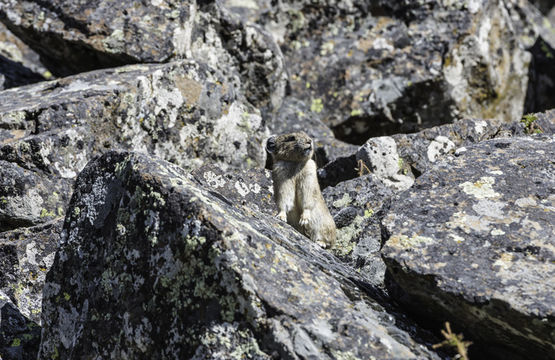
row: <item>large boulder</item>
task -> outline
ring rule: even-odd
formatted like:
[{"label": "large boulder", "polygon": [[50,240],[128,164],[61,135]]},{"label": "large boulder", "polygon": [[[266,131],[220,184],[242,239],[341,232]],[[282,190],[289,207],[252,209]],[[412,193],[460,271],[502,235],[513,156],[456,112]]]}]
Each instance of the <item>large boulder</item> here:
[{"label": "large boulder", "polygon": [[439,323],[448,320],[475,342],[471,348],[478,357],[503,359],[550,358],[555,351],[555,297],[555,256],[553,250],[555,243],[555,195],[553,191],[555,187],[555,139],[552,134],[489,140],[469,147],[457,156],[442,160],[418,178],[411,189],[394,197],[390,208],[382,221],[386,241],[382,253],[393,281],[390,285],[412,312],[423,319],[429,326],[440,327]]},{"label": "large boulder", "polygon": [[43,223],[63,214],[70,197],[72,181],[91,158],[110,149],[130,149],[147,152],[178,164],[187,169],[197,168],[206,161],[223,167],[231,165],[246,167],[264,163],[265,155],[262,149],[262,142],[266,134],[259,112],[229,85],[219,72],[205,65],[191,61],[180,61],[162,65],[134,65],[111,70],[101,70],[20,88],[0,91],[0,159],[2,163],[0,183],[0,230]]},{"label": "large boulder", "polygon": [[63,229],[61,245],[45,284],[42,319],[44,324],[39,359],[50,359],[52,355],[67,359],[90,357],[115,358],[213,358],[233,356],[266,359],[270,358],[378,358],[382,359],[439,358],[415,343],[408,333],[394,326],[395,319],[373,300],[360,291],[353,283],[364,283],[356,271],[344,266],[322,249],[284,223],[262,212],[253,212],[216,194],[214,185],[206,189],[195,184],[193,177],[174,165],[142,155],[122,152],[110,152],[88,165],[79,176]]},{"label": "large boulder", "polygon": [[514,21],[508,12],[506,0],[486,0],[469,2],[432,0],[423,2],[351,1],[344,2],[324,0],[282,1],[276,4],[268,2],[241,2],[226,0],[231,9],[244,18],[260,23],[276,37],[286,59],[291,81],[292,96],[301,99],[322,115],[322,120],[334,129],[339,138],[362,144],[367,138],[438,125],[469,116],[507,121],[519,119],[522,113],[526,91],[529,56],[520,42]]},{"label": "large boulder", "polygon": [[269,113],[278,108],[284,95],[286,78],[281,52],[271,37],[256,25],[244,24],[236,19],[217,3],[208,2],[163,0],[146,3],[131,1],[121,1],[97,0],[88,2],[52,0],[46,1],[24,0],[1,0],[0,5],[0,19],[14,34],[27,43],[36,51],[52,73],[61,77],[81,72],[136,63],[161,63],[185,58],[198,60],[220,70],[229,86],[241,87],[248,99],[265,113]]}]

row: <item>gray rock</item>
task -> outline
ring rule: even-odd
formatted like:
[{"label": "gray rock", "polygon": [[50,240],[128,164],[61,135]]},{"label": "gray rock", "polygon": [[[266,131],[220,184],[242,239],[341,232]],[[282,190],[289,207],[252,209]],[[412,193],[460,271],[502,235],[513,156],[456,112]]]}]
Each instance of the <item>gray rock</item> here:
[{"label": "gray rock", "polygon": [[230,87],[220,73],[205,65],[189,61],[183,61],[160,65],[137,65],[108,70],[101,70],[21,88],[0,92],[0,160],[5,164],[0,171],[5,175],[0,180],[0,230],[41,223],[63,214],[71,192],[71,184],[90,158],[110,149],[130,149],[150,153],[178,164],[187,169],[199,167],[206,161],[222,166],[231,165],[246,167],[264,163],[265,156],[261,143],[266,134],[259,112]]},{"label": "gray rock", "polygon": [[0,290],[0,358],[4,360],[15,360],[36,359],[40,342],[41,331],[40,326],[24,317],[19,311],[11,302],[4,300],[4,296]]},{"label": "gray rock", "polygon": [[360,1],[284,1],[276,3],[226,0],[227,4],[240,16],[263,25],[274,37],[282,48],[290,75],[292,95],[310,105],[311,109],[322,115],[323,122],[332,127],[338,138],[360,144],[370,137],[415,130],[438,125],[466,117],[491,118],[503,121],[518,120],[522,114],[526,90],[529,56],[519,40],[521,35],[515,31],[522,25],[513,23],[523,19],[510,17],[505,0],[484,0],[469,2],[444,2],[433,0],[420,2]]},{"label": "gray rock", "polygon": [[37,324],[41,324],[40,316],[42,305],[42,292],[47,272],[53,263],[63,222],[60,217],[56,220],[39,226],[18,229],[0,233],[0,292],[4,298],[18,308],[23,316]]},{"label": "gray rock", "polygon": [[243,24],[216,3],[190,1],[162,0],[150,4],[131,1],[121,1],[117,3],[107,0],[100,0],[85,3],[75,0],[68,1],[2,0],[0,4],[0,18],[10,30],[39,53],[47,66],[55,75],[62,76],[103,68],[116,67],[133,63],[161,63],[185,58],[195,59],[219,70],[229,85],[242,86],[245,96],[265,113],[279,108],[285,89],[286,78],[281,52],[271,37],[255,25]]},{"label": "gray rock", "polygon": [[469,147],[457,157],[439,162],[417,179],[415,185],[405,193],[396,196],[382,223],[387,232],[387,241],[381,250],[392,278],[409,297],[400,298],[412,311],[431,321],[443,322],[449,320],[475,343],[471,348],[478,354],[492,358],[550,358],[554,352],[555,269],[554,265],[555,225],[552,218],[555,211],[555,168],[552,161],[555,157],[555,138],[551,135],[537,135],[533,137],[489,140]]},{"label": "gray rock", "polygon": [[231,207],[247,209],[252,212],[249,215],[256,216],[262,213],[269,215],[274,215],[278,212],[273,197],[273,186],[271,178],[271,171],[259,168],[244,170],[229,167],[225,172],[218,166],[208,164],[191,172],[191,174],[197,183]]},{"label": "gray rock", "polygon": [[364,277],[366,282],[376,287],[383,287],[384,283],[385,265],[379,253],[381,246],[381,232],[378,214],[381,210],[383,205],[393,196],[393,191],[374,175],[367,175],[343,182],[333,187],[328,187],[323,190],[323,195],[333,216],[338,229],[336,242],[331,250],[337,256],[352,266]]},{"label": "gray rock", "polygon": [[[295,359],[315,357],[320,359],[341,358],[439,358],[414,342],[408,333],[396,327],[394,318],[353,284],[364,281],[356,272],[345,266],[287,225],[261,212],[254,216],[244,209],[231,206],[207,189],[201,188],[181,169],[169,163],[137,154],[110,152],[87,166],[79,176],[64,227],[61,244],[44,289],[43,322],[50,325],[43,329],[39,359],[49,359],[55,352],[60,358],[101,357],[187,358],[197,355],[215,359],[227,341],[241,343],[252,350],[238,352],[266,359],[270,355]],[[229,334],[232,328],[244,329],[244,337]]]},{"label": "gray rock", "polygon": [[20,40],[16,37],[0,22],[0,78],[5,79],[0,81],[0,90],[37,82],[45,80],[45,77],[51,76],[47,69],[41,63],[38,55]]},{"label": "gray rock", "polygon": [[0,232],[9,230],[24,226],[30,226],[46,222],[64,215],[65,205],[69,200],[71,183],[62,179],[52,180],[42,174],[24,168],[17,164],[0,160]]},{"label": "gray rock", "polygon": [[[370,138],[364,145],[359,148],[356,154],[356,160],[359,165],[361,173],[368,172],[373,174],[388,187],[395,191],[402,191],[408,189],[414,182],[413,176],[408,176],[409,172],[403,173],[402,162],[397,151],[397,146],[394,139],[389,137]],[[442,151],[450,147],[454,147],[453,143],[449,143],[448,139],[441,139],[441,143],[437,140],[430,145],[436,152],[436,148]]]}]

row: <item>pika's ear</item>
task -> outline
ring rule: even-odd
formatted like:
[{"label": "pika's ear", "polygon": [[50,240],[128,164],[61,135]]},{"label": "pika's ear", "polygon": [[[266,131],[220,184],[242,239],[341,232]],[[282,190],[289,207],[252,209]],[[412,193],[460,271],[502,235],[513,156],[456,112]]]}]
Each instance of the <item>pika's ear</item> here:
[{"label": "pika's ear", "polygon": [[275,136],[271,136],[273,137],[268,138],[266,144],[266,151],[271,154],[275,151],[276,145],[275,140]]}]

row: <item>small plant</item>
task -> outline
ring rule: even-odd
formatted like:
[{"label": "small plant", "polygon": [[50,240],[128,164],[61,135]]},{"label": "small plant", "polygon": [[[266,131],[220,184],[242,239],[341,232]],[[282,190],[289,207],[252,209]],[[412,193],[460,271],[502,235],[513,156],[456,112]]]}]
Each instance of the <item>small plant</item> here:
[{"label": "small plant", "polygon": [[520,122],[524,125],[526,134],[531,134],[535,133],[538,134],[543,132],[543,129],[536,123],[537,117],[533,114],[527,114],[522,117],[522,118]]},{"label": "small plant", "polygon": [[371,172],[369,168],[368,168],[362,159],[361,159],[359,160],[358,161],[358,167],[354,169],[358,172],[359,177],[364,175],[365,170],[369,175]]},{"label": "small plant", "polygon": [[469,360],[467,353],[468,348],[473,342],[463,340],[463,334],[454,334],[451,329],[449,322],[445,322],[445,329],[440,330],[445,339],[443,342],[433,345],[432,348],[435,349],[442,347],[452,347],[456,349],[459,354],[454,357],[457,359]]}]

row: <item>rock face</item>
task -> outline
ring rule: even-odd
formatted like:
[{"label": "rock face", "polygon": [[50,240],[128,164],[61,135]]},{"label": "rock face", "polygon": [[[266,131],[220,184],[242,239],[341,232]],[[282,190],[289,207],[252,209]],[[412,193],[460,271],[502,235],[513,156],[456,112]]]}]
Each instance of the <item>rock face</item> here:
[{"label": "rock face", "polygon": [[1,22],[0,25],[0,90],[41,81],[45,80],[45,76],[50,74],[40,61],[39,56],[27,46],[19,39],[12,34]]},{"label": "rock face", "polygon": [[310,105],[313,110],[322,114],[322,119],[340,138],[361,144],[369,137],[433,126],[464,117],[495,118],[503,121],[516,120],[521,117],[527,83],[527,68],[530,57],[518,41],[520,34],[515,32],[512,19],[503,0],[485,0],[468,3],[432,1],[416,4],[404,2],[375,1],[370,4],[364,1],[285,1],[273,6],[268,3],[239,2],[228,0],[227,4],[240,15],[261,24],[275,37],[282,48],[291,77],[292,94]]},{"label": "rock face", "polygon": [[71,192],[71,185],[77,174],[92,157],[109,149],[131,149],[150,153],[190,169],[201,165],[206,159],[215,164],[245,167],[263,164],[265,155],[261,145],[265,132],[259,112],[228,84],[220,73],[205,65],[189,61],[182,61],[161,65],[134,65],[111,70],[102,70],[2,92],[0,106],[0,159],[2,163],[0,183],[0,230],[43,223],[63,214]]},{"label": "rock face", "polygon": [[414,186],[402,195],[397,195],[382,222],[387,232],[387,240],[382,252],[392,277],[409,297],[405,299],[416,314],[441,321],[448,319],[474,340],[476,353],[496,358],[549,358],[554,352],[555,270],[554,266],[555,212],[555,167],[552,160],[555,156],[555,140],[551,134],[538,137],[488,140],[470,147],[459,156],[449,161],[442,161],[418,178]]},{"label": "rock face", "polygon": [[433,354],[421,349],[401,330],[390,333],[393,323],[380,306],[361,294],[352,281],[361,281],[355,272],[335,261],[331,256],[287,225],[261,213],[249,215],[242,207],[231,206],[210,191],[193,184],[185,172],[174,165],[137,154],[110,152],[87,166],[79,176],[64,227],[61,244],[44,290],[43,322],[50,325],[44,328],[39,359],[50,359],[52,355],[74,360],[83,356],[126,358],[212,358],[220,353],[263,359],[273,356],[281,358],[438,358]]},{"label": "rock face", "polygon": [[15,360],[32,359],[36,358],[37,350],[40,343],[41,330],[40,326],[24,317],[19,311],[18,308],[8,301],[4,300],[0,291],[0,355],[3,360]]},{"label": "rock face", "polygon": [[280,104],[285,89],[285,74],[281,55],[272,38],[256,27],[243,24],[235,20],[217,4],[199,4],[195,1],[156,1],[151,4],[144,4],[131,1],[121,1],[116,4],[112,1],[98,0],[90,2],[70,1],[37,1],[1,0],[0,5],[0,19],[15,34],[26,42],[41,55],[49,69],[58,76],[65,76],[81,72],[136,63],[157,63],[186,58],[199,60],[221,71],[228,83],[242,86],[247,98],[264,112],[275,110]]},{"label": "rock face", "polygon": [[15,305],[21,314],[35,323],[40,325],[41,321],[40,316],[42,305],[42,291],[47,272],[50,268],[53,262],[59,239],[59,234],[63,222],[61,218],[57,220],[40,226],[19,229],[0,233],[0,300],[7,301]]}]

